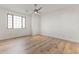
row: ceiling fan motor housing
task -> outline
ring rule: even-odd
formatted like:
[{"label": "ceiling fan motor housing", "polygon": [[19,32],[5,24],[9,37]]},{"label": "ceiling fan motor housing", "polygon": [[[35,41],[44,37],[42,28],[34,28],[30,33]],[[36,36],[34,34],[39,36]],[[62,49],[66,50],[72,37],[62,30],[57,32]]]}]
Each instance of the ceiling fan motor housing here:
[{"label": "ceiling fan motor housing", "polygon": [[38,9],[33,9],[35,10],[33,11],[38,13]]}]

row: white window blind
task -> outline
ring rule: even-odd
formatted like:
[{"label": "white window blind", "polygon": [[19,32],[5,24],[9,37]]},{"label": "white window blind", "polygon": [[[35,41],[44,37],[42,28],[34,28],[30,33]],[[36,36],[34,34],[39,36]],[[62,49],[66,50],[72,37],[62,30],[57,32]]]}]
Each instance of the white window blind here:
[{"label": "white window blind", "polygon": [[8,15],[8,28],[12,28],[12,15]]},{"label": "white window blind", "polygon": [[23,18],[23,28],[25,28],[25,18]]},{"label": "white window blind", "polygon": [[8,15],[8,28],[25,28],[25,17],[18,16],[14,15]]}]

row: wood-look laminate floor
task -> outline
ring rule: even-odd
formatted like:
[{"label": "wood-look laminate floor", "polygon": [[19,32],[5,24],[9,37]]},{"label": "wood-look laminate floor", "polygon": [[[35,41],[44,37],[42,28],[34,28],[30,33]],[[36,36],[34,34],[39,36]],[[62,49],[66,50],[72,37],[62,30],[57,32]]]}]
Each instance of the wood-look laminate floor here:
[{"label": "wood-look laminate floor", "polygon": [[0,53],[3,54],[27,54],[25,53],[32,54],[53,54],[53,53],[58,54],[62,54],[65,53],[63,54],[67,53],[69,54],[73,53],[77,54],[75,53],[79,53],[79,43],[72,42],[60,39],[56,38],[54,38],[46,36],[41,35],[37,35],[35,36],[23,37],[19,38],[6,40],[0,41]]}]

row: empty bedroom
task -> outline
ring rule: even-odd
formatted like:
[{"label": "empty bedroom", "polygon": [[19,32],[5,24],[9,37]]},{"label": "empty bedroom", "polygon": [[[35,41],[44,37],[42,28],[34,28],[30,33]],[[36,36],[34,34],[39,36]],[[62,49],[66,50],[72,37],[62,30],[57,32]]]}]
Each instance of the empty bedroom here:
[{"label": "empty bedroom", "polygon": [[0,4],[0,54],[78,54],[79,52],[79,31],[78,33],[79,29],[79,4]]}]

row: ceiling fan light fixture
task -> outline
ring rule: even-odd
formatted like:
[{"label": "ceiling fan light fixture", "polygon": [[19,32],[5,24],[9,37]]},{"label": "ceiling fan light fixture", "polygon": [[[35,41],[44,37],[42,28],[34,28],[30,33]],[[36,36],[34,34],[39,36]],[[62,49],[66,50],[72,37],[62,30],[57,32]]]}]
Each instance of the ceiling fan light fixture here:
[{"label": "ceiling fan light fixture", "polygon": [[36,14],[40,15],[40,13],[38,12],[33,12]]},{"label": "ceiling fan light fixture", "polygon": [[36,14],[37,14],[37,12],[33,12]]}]

